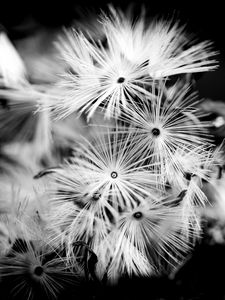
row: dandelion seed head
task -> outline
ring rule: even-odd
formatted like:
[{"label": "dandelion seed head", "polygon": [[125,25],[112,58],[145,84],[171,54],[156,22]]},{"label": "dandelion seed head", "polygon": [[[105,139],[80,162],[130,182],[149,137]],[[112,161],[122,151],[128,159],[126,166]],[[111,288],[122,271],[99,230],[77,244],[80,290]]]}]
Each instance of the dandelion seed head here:
[{"label": "dandelion seed head", "polygon": [[148,60],[148,67],[150,78],[158,79],[177,74],[199,72],[216,69],[217,63],[214,57],[217,53],[213,50],[212,43],[208,41],[204,42],[196,43],[190,39],[185,31],[185,27],[176,22],[161,19],[148,22],[146,21],[144,9],[140,18],[133,21],[132,15],[124,13],[111,7],[111,14],[108,18],[103,16],[103,22],[105,33],[111,47],[118,51],[118,47],[122,54],[131,61],[142,64]]},{"label": "dandelion seed head", "polygon": [[13,284],[12,292],[25,295],[28,294],[30,298],[35,296],[36,289],[36,285],[38,282],[39,292],[42,292],[49,297],[57,298],[59,292],[71,281],[71,282],[77,279],[77,274],[72,272],[70,268],[66,264],[66,260],[57,253],[51,256],[50,254],[54,254],[49,246],[39,241],[32,242],[28,240],[16,240],[15,249],[12,249],[9,256],[1,257],[0,262],[0,269],[2,278],[9,278]]},{"label": "dandelion seed head", "polygon": [[[109,131],[107,133],[96,135],[92,141],[84,140],[76,149],[76,155],[57,172],[50,175],[55,177],[60,193],[52,194],[52,199],[53,205],[49,217],[49,227],[52,232],[58,227],[60,233],[55,238],[56,244],[62,242],[66,245],[68,257],[74,257],[72,244],[77,240],[81,240],[85,242],[99,254],[100,265],[105,259],[103,254],[99,253],[99,242],[103,239],[107,241],[107,245],[111,243],[110,233],[116,225],[119,217],[120,213],[142,202],[147,195],[151,199],[158,197],[155,178],[150,169],[143,163],[143,159],[139,160],[138,154],[136,150],[136,146],[132,141],[133,137],[130,133],[126,131],[122,134],[117,131]],[[129,217],[134,220],[132,215],[133,210]]]},{"label": "dandelion seed head", "polygon": [[[170,265],[174,267],[183,261],[184,257],[183,253],[188,253],[190,250],[189,236],[192,236],[191,221],[191,215],[186,219],[182,217],[182,208],[169,206],[173,201],[169,199],[156,202],[146,197],[144,204],[133,207],[124,211],[118,216],[116,226],[109,234],[108,239],[111,245],[108,255],[112,257],[109,265],[108,274],[111,280],[118,279],[122,274],[127,273],[130,275],[135,274],[139,276],[153,274],[157,271],[159,261],[164,260]],[[165,206],[165,201],[169,203]],[[194,232],[197,234],[197,230]]]},{"label": "dandelion seed head", "polygon": [[177,91],[173,94],[173,99],[168,99],[166,92],[167,90],[166,83],[161,82],[158,87],[154,90],[155,98],[147,98],[145,103],[140,106],[137,104],[134,109],[127,108],[126,115],[120,117],[121,120],[131,124],[130,130],[135,133],[135,138],[139,152],[142,157],[148,157],[148,155],[153,154],[152,158],[155,163],[155,171],[161,173],[163,181],[168,179],[174,180],[174,184],[185,190],[185,182],[182,178],[184,173],[189,173],[194,171],[198,174],[203,173],[200,169],[200,162],[206,161],[211,143],[210,137],[208,132],[207,123],[201,121],[202,112],[195,107],[198,101],[195,94],[190,92],[190,88],[187,84],[181,88],[176,83],[172,88]]},{"label": "dandelion seed head", "polygon": [[[96,136],[92,144],[86,140],[81,144],[81,148],[76,148],[76,157],[71,159],[72,164],[69,164],[67,168],[72,179],[61,180],[61,182],[69,183],[74,181],[74,188],[81,191],[86,190],[87,194],[92,198],[93,193],[100,192],[102,201],[106,203],[108,198],[110,198],[113,207],[130,205],[136,200],[141,201],[142,197],[142,193],[149,194],[151,187],[154,189],[154,174],[151,179],[152,173],[144,165],[141,159],[140,161],[136,149],[136,145],[131,143],[133,137],[126,133],[121,135],[117,132],[109,132],[107,134]],[[72,186],[67,185],[72,192]]]},{"label": "dandelion seed head", "polygon": [[84,112],[88,114],[89,119],[93,116],[97,108],[104,107],[105,117],[110,118],[121,113],[121,109],[134,101],[133,98],[137,96],[143,101],[143,96],[151,93],[145,86],[149,80],[147,73],[147,66],[130,59],[114,44],[109,41],[110,37],[106,34],[106,38],[109,46],[105,48],[92,40],[91,42],[80,33],[72,30],[66,32],[66,34],[59,43],[59,47],[63,57],[67,63],[73,67],[75,74],[68,73],[63,75],[61,80],[58,85],[63,92],[59,94],[59,99],[50,104],[58,114],[59,118],[63,118],[75,111],[80,113]]},{"label": "dandelion seed head", "polygon": [[[17,70],[14,77],[11,73],[11,65],[7,68],[8,55],[6,46],[15,54],[4,34],[0,34],[0,49],[7,59],[6,63],[0,61],[0,84],[6,86],[10,81],[17,89],[1,89],[0,98],[3,97],[3,109],[9,108],[18,114],[18,122],[13,122],[14,118],[8,119],[4,111],[0,116],[6,116],[0,124],[2,130],[7,128],[9,123],[15,124],[15,133],[23,115],[18,111],[19,106],[26,113],[33,113],[35,108],[35,117],[40,117],[35,133],[35,142],[29,154],[48,152],[49,160],[53,161],[51,140],[53,136],[64,142],[63,136],[73,141],[74,135],[66,130],[53,125],[50,110],[60,119],[75,115],[85,117],[85,124],[90,125],[99,110],[113,125],[103,132],[98,132],[92,137],[80,137],[72,156],[57,169],[47,174],[49,186],[44,198],[51,197],[45,213],[46,222],[42,220],[39,208],[34,205],[28,209],[25,203],[20,202],[21,207],[15,207],[16,224],[23,235],[29,236],[27,250],[20,253],[11,252],[9,257],[0,257],[0,272],[8,276],[16,276],[29,287],[30,281],[35,282],[55,296],[61,284],[53,277],[67,274],[68,268],[73,269],[76,261],[85,260],[89,263],[89,257],[81,257],[88,248],[95,255],[96,272],[101,280],[105,274],[112,282],[124,275],[150,276],[161,271],[165,262],[171,267],[175,267],[184,260],[200,230],[200,220],[197,209],[207,204],[207,198],[202,189],[203,180],[209,180],[219,163],[217,154],[213,151],[207,128],[209,124],[201,119],[206,116],[197,107],[199,102],[190,85],[182,82],[172,84],[174,76],[214,70],[217,66],[216,54],[210,41],[196,43],[189,38],[178,22],[162,20],[147,22],[144,11],[138,20],[111,7],[109,16],[103,15],[101,22],[105,43],[97,40],[74,29],[65,30],[64,35],[59,38],[58,48],[65,63],[68,67],[67,71],[63,70],[55,91],[42,89],[26,82],[23,66],[19,56],[14,56]],[[63,250],[66,256],[66,263],[60,255],[53,261],[46,261],[46,249],[29,242],[31,235],[38,243],[43,232],[44,239],[49,239],[50,248]],[[3,225],[1,250],[3,254],[7,251],[10,232],[5,231]],[[32,190],[28,200],[36,200],[43,197]],[[80,243],[86,245],[86,249],[75,245]],[[19,73],[23,79],[24,87],[18,78]],[[221,177],[222,168],[219,169],[217,176]],[[14,104],[7,103],[8,99],[13,100]],[[43,176],[35,177],[36,182]],[[28,293],[32,295],[32,286]],[[166,189],[167,184],[172,188]],[[29,117],[29,124],[33,124]]]}]

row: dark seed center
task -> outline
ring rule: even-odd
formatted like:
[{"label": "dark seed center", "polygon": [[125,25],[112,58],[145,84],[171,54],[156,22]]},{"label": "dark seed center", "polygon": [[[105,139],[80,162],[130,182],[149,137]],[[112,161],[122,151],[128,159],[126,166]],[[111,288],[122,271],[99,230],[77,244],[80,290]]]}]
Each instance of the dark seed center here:
[{"label": "dark seed center", "polygon": [[188,172],[184,174],[184,178],[189,181],[191,180],[191,178],[195,176],[194,174],[190,173],[189,174]]},{"label": "dark seed center", "polygon": [[125,80],[125,78],[123,77],[119,77],[117,81],[117,83],[123,83]]},{"label": "dark seed center", "polygon": [[114,171],[111,173],[111,177],[114,179],[116,179],[118,177],[118,173]]},{"label": "dark seed center", "polygon": [[101,195],[100,193],[96,192],[95,192],[92,197],[93,200],[96,201],[100,199]]},{"label": "dark seed center", "polygon": [[159,136],[160,134],[160,130],[157,128],[153,128],[152,130],[152,134],[155,136]]},{"label": "dark seed center", "polygon": [[138,219],[142,218],[143,214],[141,212],[137,212],[133,214],[133,217],[137,219]]},{"label": "dark seed center", "polygon": [[44,271],[42,266],[37,266],[36,268],[35,266],[34,273],[36,276],[41,276],[42,275]]}]

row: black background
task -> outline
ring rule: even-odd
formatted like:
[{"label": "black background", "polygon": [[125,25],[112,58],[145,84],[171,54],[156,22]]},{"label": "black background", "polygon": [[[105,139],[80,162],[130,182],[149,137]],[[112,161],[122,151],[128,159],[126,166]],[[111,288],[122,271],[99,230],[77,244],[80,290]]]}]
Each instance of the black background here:
[{"label": "black background", "polygon": [[[224,61],[225,53],[225,35],[224,31],[225,25],[225,11],[223,7],[223,1],[178,1],[180,2],[168,1],[164,2],[159,0],[149,1],[145,0],[141,1],[114,0],[109,2],[126,10],[129,5],[133,4],[134,8],[134,13],[138,14],[142,3],[147,9],[147,14],[149,17],[162,16],[166,18],[173,17],[180,20],[182,24],[186,24],[187,31],[194,34],[200,40],[208,39],[213,41],[215,45],[215,49],[220,51],[218,58],[220,65],[219,69],[214,72],[209,72],[201,75],[198,81],[198,87],[201,98],[202,97],[225,101],[225,83],[224,85],[225,71]],[[91,9],[100,12],[100,9],[106,9],[108,1],[94,1],[82,0],[70,1],[66,0],[60,1],[19,1],[5,1],[0,0],[0,23],[4,26],[12,40],[18,38],[22,37],[27,34],[32,34],[32,28],[27,28],[23,27],[23,30],[19,27],[28,16],[32,16],[35,21],[47,27],[58,27],[62,25],[69,25],[74,19],[79,18],[78,10],[86,11]]]},{"label": "black background", "polygon": [[[93,8],[99,11],[99,8],[105,8],[108,2],[120,7],[125,8],[132,4],[136,7],[144,4],[147,9],[150,16],[160,15],[169,16],[175,13],[180,19],[188,23],[188,26],[193,32],[205,37],[215,40],[219,47],[223,48],[224,44],[224,33],[225,17],[222,2],[208,1],[203,2],[195,1],[180,1],[179,4],[169,1],[165,2],[159,1],[129,1],[125,0],[121,1],[116,0],[112,1],[94,1],[80,0],[70,1],[66,0],[62,1],[31,1],[27,2],[23,1],[1,1],[0,20],[10,31],[14,25],[18,24],[26,17],[30,14],[38,21],[48,26],[55,26],[68,23],[77,15],[76,11],[79,6],[84,9]],[[134,12],[138,12],[137,8]]]}]

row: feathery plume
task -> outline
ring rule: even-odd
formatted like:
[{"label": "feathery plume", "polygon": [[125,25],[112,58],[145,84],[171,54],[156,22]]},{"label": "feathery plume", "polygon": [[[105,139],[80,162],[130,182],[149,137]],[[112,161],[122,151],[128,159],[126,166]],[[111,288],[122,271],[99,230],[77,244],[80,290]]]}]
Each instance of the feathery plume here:
[{"label": "feathery plume", "polygon": [[32,242],[26,240],[22,243],[20,239],[16,243],[17,250],[12,250],[9,255],[0,259],[0,275],[5,281],[10,280],[13,285],[11,292],[15,297],[21,297],[21,295],[27,299],[38,299],[38,297],[42,297],[52,299],[56,299],[60,292],[62,290],[70,283],[76,284],[77,278],[77,274],[72,272],[72,271],[66,264],[64,259],[59,254],[55,253],[55,257],[48,256],[49,252],[48,247]]},{"label": "feathery plume", "polygon": [[146,22],[144,15],[133,23],[131,16],[127,16],[111,7],[109,16],[103,14],[101,20],[106,41],[105,48],[100,41],[96,42],[90,37],[86,37],[81,33],[72,28],[70,31],[66,31],[64,36],[61,37],[58,46],[61,52],[63,58],[70,68],[71,72],[62,74],[62,80],[58,85],[60,91],[58,100],[50,105],[55,111],[57,118],[63,118],[75,111],[80,113],[84,112],[88,114],[88,118],[92,117],[98,107],[103,109],[107,118],[120,115],[122,109],[126,109],[135,103],[137,98],[139,102],[145,102],[145,97],[152,95],[151,87],[156,84],[155,80],[164,79],[169,76],[186,73],[202,72],[210,70],[214,70],[217,66],[217,62],[213,57],[218,53],[212,50],[212,43],[208,41],[202,42],[196,44],[187,38],[183,27],[179,27],[178,23],[173,24],[173,21],[158,21]]},{"label": "feathery plume", "polygon": [[51,105],[55,111],[58,118],[63,118],[75,111],[80,113],[84,112],[88,112],[88,118],[92,117],[97,108],[104,109],[106,118],[110,118],[113,115],[119,115],[122,108],[126,108],[128,104],[133,103],[135,97],[142,99],[143,95],[150,95],[151,93],[143,86],[149,84],[149,79],[145,76],[146,72],[146,63],[140,65],[129,61],[119,52],[112,49],[105,49],[101,43],[98,44],[93,41],[89,41],[86,37],[72,29],[67,31],[65,37],[62,37],[59,46],[62,52],[62,56],[70,66],[71,72],[62,75],[62,81],[58,83],[59,93],[58,100]]},{"label": "feathery plume", "polygon": [[[99,194],[101,198],[110,198],[111,205],[115,208],[119,208],[130,207],[134,203],[142,201],[143,196],[150,196],[157,192],[155,185],[157,176],[150,171],[151,164],[145,165],[145,159],[140,158],[133,134],[129,132],[121,133],[116,129],[114,132],[109,130],[106,134],[98,134],[90,141],[83,139],[83,143],[79,143],[75,150],[74,157],[71,157],[68,164],[64,167],[64,171],[59,170],[59,175],[62,175],[61,184],[62,190],[64,190],[63,186],[71,187],[72,192],[77,186],[77,180],[80,187],[77,191],[82,191],[83,197],[86,192],[88,197],[92,198],[95,193]],[[74,180],[75,185],[72,184]]]},{"label": "feathery plume", "polygon": [[110,260],[107,269],[107,274],[110,281],[117,281],[123,274],[143,276],[156,274],[161,272],[160,266],[156,263],[162,260],[166,260],[171,267],[174,267],[182,261],[184,257],[191,249],[191,242],[190,237],[194,236],[198,236],[197,231],[193,234],[191,224],[187,225],[181,215],[181,206],[173,207],[174,199],[155,202],[150,199],[145,199],[145,203],[126,210],[119,214],[114,227],[109,235],[108,240],[110,240]]},{"label": "feathery plume", "polygon": [[[0,128],[1,160],[5,160],[0,169],[1,177],[0,190],[4,192],[0,197],[0,279],[6,282],[12,279],[14,296],[24,295],[28,299],[42,297],[57,298],[61,290],[70,282],[77,279],[78,272],[88,280],[106,280],[115,284],[122,276],[150,276],[168,272],[183,262],[201,232],[201,209],[208,201],[204,188],[205,183],[214,184],[215,173],[222,178],[221,155],[220,150],[215,149],[208,131],[209,124],[204,119],[206,115],[199,107],[199,99],[189,83],[191,73],[210,71],[217,68],[216,54],[210,41],[197,42],[186,34],[185,27],[174,21],[146,20],[144,9],[138,20],[111,6],[109,14],[101,14],[99,22],[101,29],[97,34],[101,40],[96,40],[87,32],[83,33],[73,28],[64,31],[59,38],[54,54],[60,52],[61,60],[59,67],[61,74],[52,74],[52,63],[45,68],[49,84],[36,85],[28,81],[25,64],[4,33],[0,32]],[[170,76],[182,75],[184,79],[171,84]],[[29,79],[37,79],[42,83],[41,72],[34,73]],[[15,69],[11,66],[7,52],[13,57]],[[42,38],[49,35],[42,35],[41,40],[37,36],[33,39],[39,45]],[[60,154],[61,147],[67,148],[68,154]],[[27,73],[36,68],[36,59]],[[13,167],[15,156],[21,162]],[[18,244],[19,238],[24,240],[23,246]],[[83,124],[78,128],[81,135],[77,134],[77,124]],[[101,126],[103,118],[109,122]]]},{"label": "feathery plume", "polygon": [[[183,177],[190,167],[192,169],[191,162],[195,165],[198,160],[203,161],[207,160],[207,149],[210,145],[210,137],[207,129],[208,123],[200,120],[205,114],[199,110],[196,105],[198,101],[195,93],[189,93],[190,87],[186,85],[175,93],[173,99],[166,97],[165,92],[166,86],[162,83],[161,87],[153,89],[155,95],[155,99],[150,99],[141,105],[135,105],[133,109],[128,109],[120,118],[121,121],[129,124],[129,130],[135,132],[135,138],[139,153],[146,158],[151,154],[154,162],[158,163],[155,170],[158,168],[160,174],[164,175],[166,180],[171,177],[172,181],[173,170],[179,173],[180,178],[174,177],[178,180]],[[200,166],[198,163],[195,168]],[[185,158],[186,156],[186,163],[184,164]]]},{"label": "feathery plume", "polygon": [[185,30],[185,26],[180,26],[178,22],[162,20],[146,20],[144,10],[139,18],[134,21],[131,14],[127,15],[121,11],[117,10],[110,6],[110,15],[103,14],[102,21],[106,34],[107,41],[114,51],[120,49],[122,55],[131,61],[140,63],[148,62],[148,70],[149,74],[152,79],[160,79],[177,74],[203,72],[213,70],[217,67],[217,62],[214,58],[218,53],[213,50],[213,45],[211,41],[198,42],[194,39],[189,38]]}]

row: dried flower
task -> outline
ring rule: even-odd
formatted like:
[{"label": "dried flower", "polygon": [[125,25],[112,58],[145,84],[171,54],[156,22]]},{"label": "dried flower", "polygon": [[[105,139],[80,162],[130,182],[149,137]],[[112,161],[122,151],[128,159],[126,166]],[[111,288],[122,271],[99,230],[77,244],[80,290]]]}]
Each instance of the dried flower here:
[{"label": "dried flower", "polygon": [[1,257],[0,262],[0,277],[4,279],[9,280],[13,283],[13,287],[10,292],[15,296],[31,299],[42,296],[43,297],[49,297],[50,299],[57,298],[60,291],[70,283],[76,283],[77,279],[77,275],[67,266],[63,258],[57,253],[51,257],[49,249],[41,244],[35,243],[28,241],[17,240],[16,245],[15,243],[16,250],[12,250],[8,256]]},{"label": "dried flower", "polygon": [[[195,93],[189,94],[190,87],[186,85],[175,93],[173,99],[168,98],[164,92],[166,88],[164,83],[161,86],[153,90],[155,94],[155,99],[150,99],[141,105],[136,104],[133,109],[127,109],[126,113],[119,118],[123,121],[130,124],[129,130],[135,133],[135,142],[139,150],[140,156],[148,158],[149,154],[156,165],[155,171],[165,176],[165,180],[179,181],[183,182],[182,178],[194,164],[196,168],[200,169],[200,164],[195,165],[198,160],[203,165],[207,158],[208,154],[207,150],[210,146],[210,137],[207,129],[208,123],[200,120],[205,115],[196,107],[197,99]],[[174,179],[173,176],[177,174]]]},{"label": "dried flower", "polygon": [[217,62],[213,57],[218,53],[212,50],[212,43],[208,41],[202,42],[196,44],[187,38],[183,27],[179,27],[178,23],[173,24],[173,21],[154,21],[148,24],[143,16],[134,23],[131,17],[124,14],[120,11],[117,11],[111,7],[111,13],[109,17],[103,14],[102,21],[107,46],[104,48],[101,42],[97,42],[72,29],[66,32],[65,36],[61,37],[59,45],[63,59],[70,68],[71,72],[62,74],[62,80],[58,86],[60,90],[58,100],[50,105],[54,110],[58,118],[63,118],[75,111],[80,113],[84,112],[88,114],[88,118],[92,117],[98,107],[104,108],[105,116],[108,118],[120,115],[122,110],[133,105],[137,101],[145,103],[145,97],[152,94],[151,89],[155,84],[155,80],[166,78],[169,76],[186,73],[202,72],[206,71],[213,70],[217,67]]},{"label": "dried flower", "polygon": [[144,10],[139,18],[134,21],[131,14],[127,15],[121,11],[110,7],[111,14],[103,16],[102,21],[105,30],[108,43],[112,51],[120,51],[128,60],[141,65],[146,61],[148,64],[148,73],[152,79],[158,79],[177,74],[201,72],[213,70],[217,67],[217,61],[213,57],[218,53],[213,50],[211,41],[206,41],[197,43],[188,37],[185,31],[185,26],[180,26],[178,22],[161,20],[156,20],[150,21],[146,19]]}]

